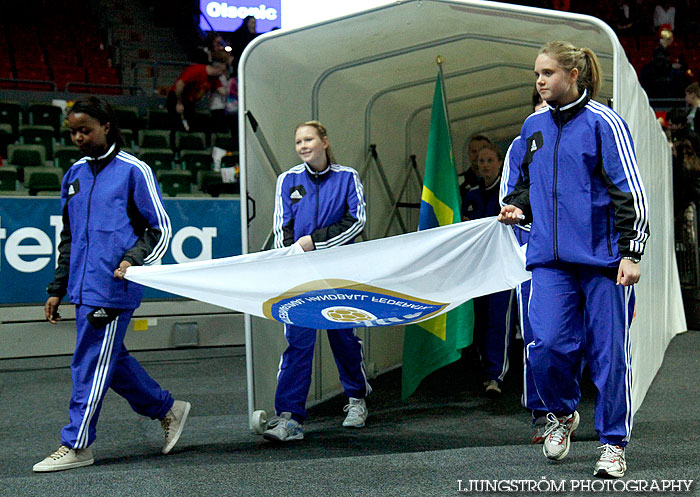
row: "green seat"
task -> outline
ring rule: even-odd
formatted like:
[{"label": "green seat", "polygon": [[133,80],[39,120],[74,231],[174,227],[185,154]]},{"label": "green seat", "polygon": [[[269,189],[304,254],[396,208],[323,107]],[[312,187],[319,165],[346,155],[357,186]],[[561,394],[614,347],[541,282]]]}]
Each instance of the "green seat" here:
[{"label": "green seat", "polygon": [[45,166],[45,149],[43,145],[39,144],[14,144],[8,146],[8,164],[15,166],[25,167],[38,166]]},{"label": "green seat", "polygon": [[173,167],[174,154],[172,150],[168,148],[156,148],[154,149],[141,149],[138,155],[139,159],[140,159],[151,167],[154,171],[163,170],[171,170]]},{"label": "green seat", "polygon": [[212,146],[224,149],[225,150],[232,151],[237,148],[233,142],[231,134],[227,133],[216,133],[212,135]]},{"label": "green seat", "polygon": [[198,180],[198,186],[201,191],[215,197],[217,197],[225,193],[228,194],[240,193],[240,185],[237,183],[223,183],[221,171],[200,171],[197,176]]},{"label": "green seat", "polygon": [[197,184],[200,191],[208,193],[211,193],[212,190],[216,190],[219,186],[223,184],[222,176],[220,171],[199,171],[197,175]]},{"label": "green seat", "polygon": [[221,167],[235,167],[239,165],[239,155],[237,152],[231,153],[233,154],[223,156],[221,159]]},{"label": "green seat", "polygon": [[161,187],[161,191],[169,196],[176,196],[180,194],[187,194],[191,193],[192,177],[191,171],[161,170],[157,172],[157,178]]},{"label": "green seat", "polygon": [[149,109],[148,112],[147,123],[148,129],[161,130],[168,130],[172,128],[172,123],[167,111],[162,109]]},{"label": "green seat", "polygon": [[118,120],[120,129],[123,131],[127,129],[134,131],[144,128],[144,121],[140,116],[138,107],[134,106],[114,106],[113,109]]},{"label": "green seat", "polygon": [[6,123],[11,125],[14,133],[19,133],[19,127],[22,122],[22,106],[19,102],[4,101],[0,103],[0,123]]},{"label": "green seat", "polygon": [[183,150],[180,154],[180,159],[184,170],[190,171],[194,176],[200,171],[211,171],[213,159],[210,153],[205,151],[187,150]]},{"label": "green seat", "polygon": [[7,157],[7,149],[8,145],[13,144],[17,139],[18,135],[14,131],[11,124],[7,123],[0,123],[0,156]]},{"label": "green seat", "polygon": [[48,103],[31,103],[28,109],[29,123],[33,125],[44,125],[51,126],[54,130],[55,136],[58,137],[58,133],[62,123],[63,110],[59,107]]},{"label": "green seat", "polygon": [[56,145],[54,149],[54,165],[59,168],[65,173],[76,161],[83,157],[83,155],[74,145]]},{"label": "green seat", "polygon": [[177,131],[175,135],[175,146],[177,150],[206,150],[206,135],[202,132],[187,132]]},{"label": "green seat", "polygon": [[14,191],[17,189],[18,173],[17,168],[8,166],[0,167],[0,191]]},{"label": "green seat", "polygon": [[148,129],[138,131],[138,146],[141,148],[170,148],[170,133],[169,131],[153,129]]},{"label": "green seat", "polygon": [[20,128],[20,141],[25,144],[40,144],[44,146],[47,159],[51,160],[53,156],[53,148],[55,131],[51,126],[37,125],[22,125]]},{"label": "green seat", "polygon": [[70,129],[66,127],[62,127],[59,132],[60,136],[60,141],[65,145],[72,145],[72,142],[71,133]]},{"label": "green seat", "polygon": [[61,186],[62,174],[60,169],[52,167],[27,167],[24,171],[25,180],[24,180],[25,188],[29,191],[29,195],[35,195],[41,191],[60,191]]},{"label": "green seat", "polygon": [[123,138],[124,142],[124,147],[133,147],[134,145],[134,132],[130,129],[121,129],[121,134]]}]

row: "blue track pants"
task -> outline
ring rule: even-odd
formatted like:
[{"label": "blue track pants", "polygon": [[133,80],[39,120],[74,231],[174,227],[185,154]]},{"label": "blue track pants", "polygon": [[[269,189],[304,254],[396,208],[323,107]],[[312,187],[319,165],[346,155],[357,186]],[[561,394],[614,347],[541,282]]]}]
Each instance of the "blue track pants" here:
[{"label": "blue track pants", "polygon": [[92,444],[96,435],[96,426],[104,396],[109,388],[126,399],[135,412],[154,419],[162,419],[173,405],[173,399],[169,392],[163,390],[128,352],[123,343],[125,333],[134,310],[125,310],[105,326],[96,328],[88,321],[87,315],[100,308],[76,304],[77,342],[71,365],[72,382],[73,386],[69,409],[70,422],[61,430],[62,444],[74,448],[85,448]]},{"label": "blue track pants", "polygon": [[[283,412],[290,412],[296,421],[303,422],[307,415],[305,406],[311,383],[313,357],[317,330],[293,325],[285,325],[285,335],[288,345],[281,358],[275,401],[275,408],[278,415]],[[364,366],[361,341],[355,334],[353,329],[328,330],[328,339],[338,369],[340,380],[348,397],[364,398],[371,392]]]},{"label": "blue track pants", "polygon": [[602,443],[625,446],[629,439],[633,423],[631,400],[632,372],[629,328],[633,315],[635,302],[633,288],[616,285],[617,268],[601,268],[579,265],[560,264],[550,267],[537,267],[532,270],[532,294],[530,298],[529,315],[533,339],[526,347],[529,366],[532,372],[538,394],[547,410],[558,416],[570,414],[576,409],[581,395],[579,384],[581,373],[581,361],[586,359],[593,382],[598,390],[595,406],[595,427]]}]

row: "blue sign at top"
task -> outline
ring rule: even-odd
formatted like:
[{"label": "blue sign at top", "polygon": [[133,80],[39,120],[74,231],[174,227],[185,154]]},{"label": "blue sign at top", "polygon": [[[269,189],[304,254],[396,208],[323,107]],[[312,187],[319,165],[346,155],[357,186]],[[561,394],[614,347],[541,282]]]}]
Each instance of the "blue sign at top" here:
[{"label": "blue sign at top", "polygon": [[218,0],[200,0],[200,28],[204,31],[209,31],[230,32],[239,28],[246,17],[253,16],[256,20],[256,32],[261,33],[267,32],[275,28],[281,28],[281,0],[228,0],[224,1]]}]

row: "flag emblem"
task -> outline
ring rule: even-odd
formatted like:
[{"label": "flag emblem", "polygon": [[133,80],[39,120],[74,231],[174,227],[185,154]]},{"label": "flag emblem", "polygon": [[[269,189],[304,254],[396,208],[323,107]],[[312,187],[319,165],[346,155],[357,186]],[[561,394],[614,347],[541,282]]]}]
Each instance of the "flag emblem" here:
[{"label": "flag emblem", "polygon": [[289,290],[280,296],[267,300],[263,305],[263,312],[266,317],[280,322],[319,329],[333,329],[407,324],[429,318],[443,310],[449,304],[442,302],[436,302],[348,280],[318,280],[303,284]]}]

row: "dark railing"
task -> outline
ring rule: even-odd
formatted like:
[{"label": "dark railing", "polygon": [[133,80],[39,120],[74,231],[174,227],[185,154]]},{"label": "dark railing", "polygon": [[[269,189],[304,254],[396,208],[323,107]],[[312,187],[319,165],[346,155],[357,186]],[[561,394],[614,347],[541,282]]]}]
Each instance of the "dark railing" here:
[{"label": "dark railing", "polygon": [[159,67],[164,66],[187,67],[191,65],[191,62],[181,61],[134,61],[131,65],[133,72],[133,80],[132,84],[136,86],[138,81],[139,67],[151,67],[151,75],[153,80],[152,89],[154,94],[156,94],[158,89]]},{"label": "dark railing", "polygon": [[39,90],[42,91],[46,91],[57,92],[57,84],[53,81],[45,80],[23,79],[14,79],[0,78],[0,87],[6,83],[15,85],[12,88],[4,87],[6,89],[30,89],[18,87],[18,85],[31,85],[44,86],[48,88],[47,90]]},{"label": "dark railing", "polygon": [[[122,92],[130,92],[131,95],[138,95],[143,96],[144,92],[141,87],[115,84],[103,84],[74,81],[65,83],[65,93],[92,93],[91,89],[113,89]],[[18,79],[14,79],[0,78],[0,89],[9,89],[35,91],[46,91],[56,93],[59,91],[57,85],[54,81],[46,80]],[[45,87],[45,90],[37,90],[37,86]],[[31,89],[26,87],[31,85]]]},{"label": "dark railing", "polygon": [[[133,95],[137,94],[143,97],[144,93],[143,88],[136,86],[129,85],[111,84],[86,83],[82,82],[68,82],[65,87],[65,91],[71,93],[92,93],[89,89],[111,89],[120,90],[121,92],[128,91]],[[78,90],[74,90],[73,88],[78,88]],[[87,92],[83,89],[89,90]]]}]

